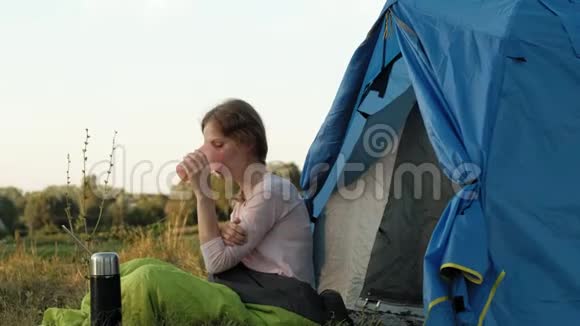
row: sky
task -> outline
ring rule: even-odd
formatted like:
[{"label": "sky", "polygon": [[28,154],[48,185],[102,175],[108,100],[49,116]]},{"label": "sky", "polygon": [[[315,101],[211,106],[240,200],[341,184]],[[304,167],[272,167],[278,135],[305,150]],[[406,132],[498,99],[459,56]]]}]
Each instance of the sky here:
[{"label": "sky", "polygon": [[97,174],[100,183],[105,179],[114,131],[118,132],[111,184],[134,193],[167,193],[176,180],[175,166],[182,157],[203,143],[200,122],[205,112],[228,98],[241,98],[252,104],[261,115],[265,123],[269,145],[268,161],[294,162],[302,169],[306,154],[331,105],[348,62],[379,14],[385,1],[335,0],[303,0],[283,1],[261,0],[230,1],[220,0],[0,0],[0,187],[15,186],[27,192],[41,190],[50,185],[66,185],[67,153],[71,156],[70,174],[73,184],[80,184],[83,161],[82,151],[86,127],[90,135],[86,165],[87,173]]}]

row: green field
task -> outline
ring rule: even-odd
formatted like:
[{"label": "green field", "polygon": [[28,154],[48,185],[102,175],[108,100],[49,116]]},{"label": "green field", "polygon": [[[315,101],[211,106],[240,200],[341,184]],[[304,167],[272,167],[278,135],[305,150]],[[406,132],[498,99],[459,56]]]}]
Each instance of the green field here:
[{"label": "green field", "polygon": [[[27,239],[23,241],[24,246],[32,253],[33,250],[37,256],[43,258],[47,258],[56,256],[64,258],[65,257],[71,257],[79,254],[79,250],[74,242],[68,239],[59,239],[55,240],[49,239],[41,239],[37,240]],[[4,259],[14,254],[17,249],[17,244],[12,240],[8,241],[0,242],[0,260]],[[105,240],[107,241],[100,242],[98,246],[99,251],[119,251],[122,247],[124,243],[120,240]]]}]

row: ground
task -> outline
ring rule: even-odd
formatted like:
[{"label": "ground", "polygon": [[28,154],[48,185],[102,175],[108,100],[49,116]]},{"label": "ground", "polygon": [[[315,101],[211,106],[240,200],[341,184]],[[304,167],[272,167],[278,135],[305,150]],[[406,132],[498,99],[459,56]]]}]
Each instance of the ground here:
[{"label": "ground", "polygon": [[[78,249],[66,234],[43,234],[25,239],[8,239],[0,240],[0,325],[40,325],[44,310],[49,307],[61,307],[78,308],[82,298],[88,291],[87,265],[86,260],[88,256]],[[99,251],[114,251],[119,253],[122,261],[143,257],[153,257],[168,261],[196,275],[205,277],[195,229],[189,229],[184,231],[145,229],[119,230],[112,234],[100,234],[93,248]],[[413,326],[421,324],[411,320],[407,317],[356,312],[351,314],[357,325]],[[207,325],[224,325],[237,326],[226,321],[214,321]]]}]

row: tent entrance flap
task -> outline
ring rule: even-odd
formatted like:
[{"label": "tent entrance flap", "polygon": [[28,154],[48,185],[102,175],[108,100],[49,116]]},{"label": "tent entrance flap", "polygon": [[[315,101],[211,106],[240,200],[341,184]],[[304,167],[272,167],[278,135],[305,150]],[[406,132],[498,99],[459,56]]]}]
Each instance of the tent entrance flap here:
[{"label": "tent entrance flap", "polygon": [[452,184],[440,169],[436,156],[427,136],[421,115],[416,103],[408,117],[401,137],[391,183],[391,190],[374,242],[361,296],[363,298],[373,298],[384,301],[415,305],[422,305],[423,257],[433,229],[453,194]]}]

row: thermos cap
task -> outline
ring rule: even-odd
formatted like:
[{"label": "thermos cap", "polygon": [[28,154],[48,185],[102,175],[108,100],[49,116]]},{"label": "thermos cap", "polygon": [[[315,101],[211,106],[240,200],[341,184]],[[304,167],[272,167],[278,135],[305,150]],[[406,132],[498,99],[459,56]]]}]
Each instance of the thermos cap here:
[{"label": "thermos cap", "polygon": [[118,255],[114,252],[101,252],[92,254],[90,261],[90,276],[108,276],[119,275],[119,259]]}]

